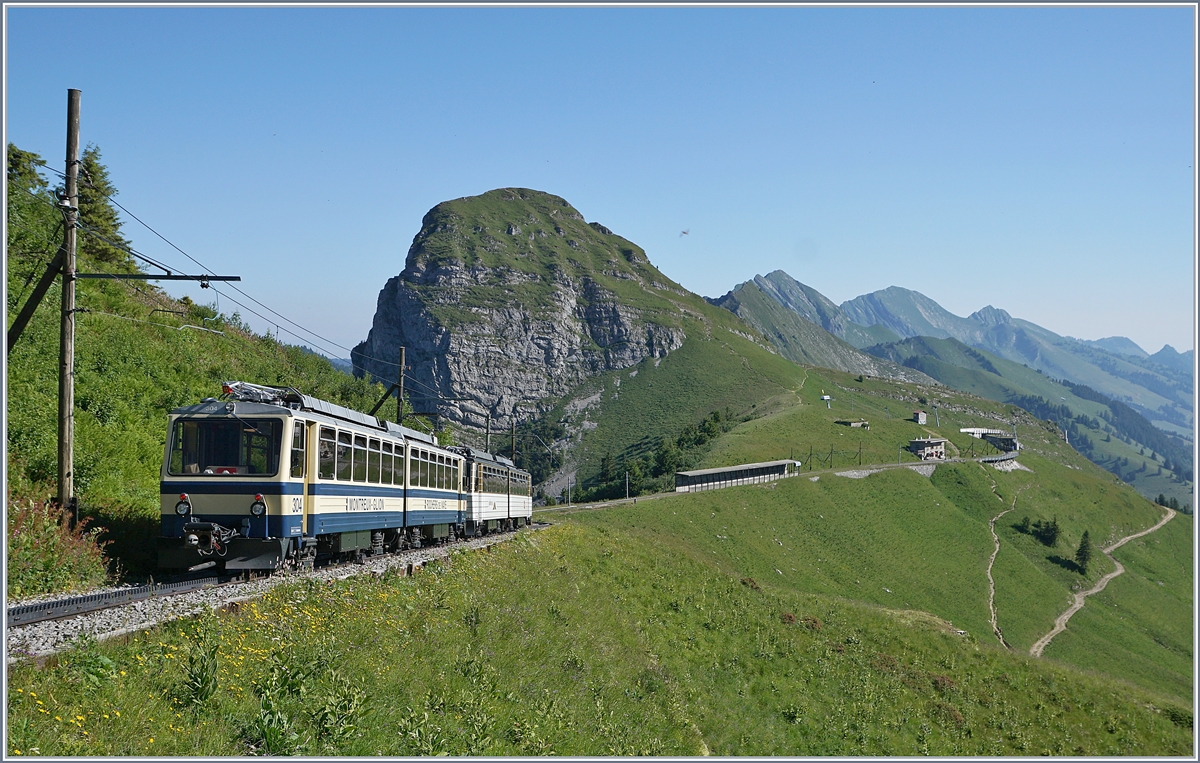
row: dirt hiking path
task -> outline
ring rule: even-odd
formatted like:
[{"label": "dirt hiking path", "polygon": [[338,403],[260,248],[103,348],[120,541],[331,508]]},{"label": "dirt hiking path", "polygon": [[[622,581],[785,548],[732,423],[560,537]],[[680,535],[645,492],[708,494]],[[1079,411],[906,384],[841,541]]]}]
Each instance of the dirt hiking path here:
[{"label": "dirt hiking path", "polygon": [[1083,607],[1086,598],[1105,589],[1109,581],[1123,573],[1124,569],[1123,565],[1111,556],[1112,552],[1131,540],[1141,537],[1156,531],[1162,527],[1177,514],[1174,510],[1167,508],[1164,516],[1157,524],[1150,528],[1128,536],[1107,547],[1099,549],[1117,566],[1115,570],[1105,575],[1089,590],[1074,594],[1074,602],[1063,614],[1058,617],[1052,630],[1036,642],[1031,648],[1029,652],[1031,656],[1040,657],[1046,647],[1054,637],[1066,629],[1067,623],[1072,616]]}]

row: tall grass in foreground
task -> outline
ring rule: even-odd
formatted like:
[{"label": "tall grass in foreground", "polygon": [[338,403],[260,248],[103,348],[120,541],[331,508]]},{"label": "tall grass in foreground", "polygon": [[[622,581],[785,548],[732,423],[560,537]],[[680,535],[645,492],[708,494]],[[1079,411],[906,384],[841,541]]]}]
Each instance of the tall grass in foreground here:
[{"label": "tall grass in foreground", "polygon": [[1185,755],[1193,749],[1189,711],[1145,693],[979,644],[925,613],[883,609],[789,591],[719,572],[709,561],[663,548],[631,532],[567,524],[517,538],[489,553],[461,552],[412,579],[395,576],[285,585],[232,613],[166,625],[121,644],[85,644],[43,669],[17,665],[9,673],[9,755],[231,755],[242,754],[385,755],[485,754],[498,755],[893,754],[1096,754]]}]

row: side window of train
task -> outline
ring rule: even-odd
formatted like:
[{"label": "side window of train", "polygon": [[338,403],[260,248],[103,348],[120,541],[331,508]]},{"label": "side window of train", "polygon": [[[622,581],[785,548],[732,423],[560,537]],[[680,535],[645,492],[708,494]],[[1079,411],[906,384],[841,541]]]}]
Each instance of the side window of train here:
[{"label": "side window of train", "polygon": [[405,450],[404,446],[397,444],[394,449],[394,484],[399,485],[404,485],[406,468],[405,457]]},{"label": "side window of train", "polygon": [[338,430],[338,437],[336,453],[336,478],[340,481],[350,481],[351,477],[351,468],[352,464],[351,459],[352,450],[351,433]]},{"label": "side window of train", "polygon": [[353,482],[362,482],[366,481],[367,473],[367,440],[366,436],[354,435],[354,444]]},{"label": "side window of train", "polygon": [[380,480],[382,484],[393,484],[393,447],[391,443],[387,442],[382,442],[381,476]]},{"label": "side window of train", "polygon": [[318,450],[318,475],[320,479],[334,479],[335,471],[335,455],[336,439],[335,430],[325,427],[320,427]]},{"label": "side window of train", "polygon": [[291,476],[294,478],[304,478],[304,473],[306,460],[305,459],[306,427],[303,421],[294,421],[291,456]]},{"label": "side window of train", "polygon": [[369,440],[368,465],[368,481],[374,483],[379,483],[381,474],[381,445],[380,440],[373,438]]}]

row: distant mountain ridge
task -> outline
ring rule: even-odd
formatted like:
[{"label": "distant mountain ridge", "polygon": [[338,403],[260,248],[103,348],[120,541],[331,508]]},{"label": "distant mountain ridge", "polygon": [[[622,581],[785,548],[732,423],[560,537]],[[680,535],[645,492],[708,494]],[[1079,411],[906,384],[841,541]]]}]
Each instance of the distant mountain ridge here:
[{"label": "distant mountain ridge", "polygon": [[1093,340],[1077,340],[1087,344],[1092,345],[1116,354],[1129,355],[1140,358],[1146,358],[1151,356],[1144,350],[1129,338],[1121,336],[1114,336]]},{"label": "distant mountain ridge", "polygon": [[1190,438],[1193,424],[1192,393],[1194,384],[1190,351],[1182,355],[1167,347],[1150,357],[1128,338],[1112,337],[1088,342],[1063,336],[990,305],[965,318],[954,315],[921,293],[895,286],[848,300],[839,307],[851,321],[887,328],[904,338],[923,336],[955,339],[998,356],[1033,368],[1054,377],[1085,385],[1113,399],[1127,403],[1165,431]]},{"label": "distant mountain ridge", "polygon": [[707,300],[732,312],[762,333],[784,357],[796,363],[923,384],[936,384],[935,380],[921,372],[865,353],[835,335],[850,326],[860,340],[868,340],[872,333],[845,321],[837,307],[817,292],[797,283],[778,270],[765,278],[761,276],[739,285],[721,298]]}]

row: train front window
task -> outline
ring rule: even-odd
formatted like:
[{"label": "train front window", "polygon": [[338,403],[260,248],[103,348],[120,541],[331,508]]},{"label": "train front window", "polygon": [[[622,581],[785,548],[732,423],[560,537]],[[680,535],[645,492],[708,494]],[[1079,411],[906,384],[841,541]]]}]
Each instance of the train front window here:
[{"label": "train front window", "polygon": [[278,419],[230,419],[180,419],[175,422],[172,434],[172,447],[168,470],[171,475],[269,476],[277,474],[281,447],[283,421]]}]

